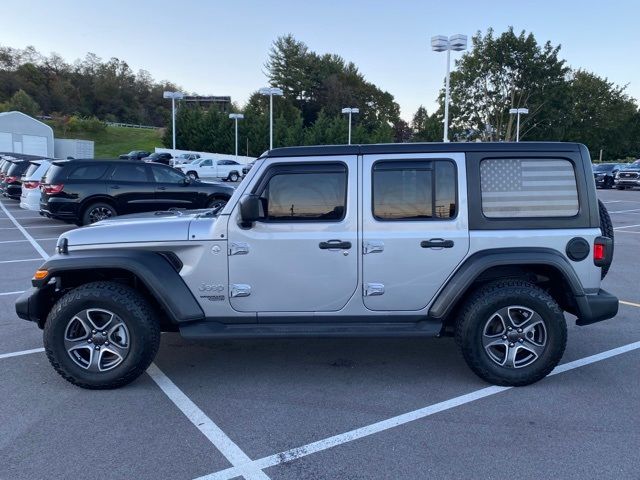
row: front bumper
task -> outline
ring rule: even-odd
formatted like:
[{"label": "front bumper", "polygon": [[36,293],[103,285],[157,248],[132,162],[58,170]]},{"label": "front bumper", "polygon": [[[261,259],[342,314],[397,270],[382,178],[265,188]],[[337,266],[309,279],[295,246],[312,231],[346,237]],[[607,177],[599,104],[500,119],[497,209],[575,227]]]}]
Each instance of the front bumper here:
[{"label": "front bumper", "polygon": [[599,289],[598,293],[590,295],[586,295],[576,298],[579,312],[576,324],[580,326],[588,325],[615,317],[618,311],[619,303],[618,298],[603,289]]},{"label": "front bumper", "polygon": [[40,328],[43,328],[47,314],[55,300],[52,286],[47,286],[40,288],[32,287],[28,290],[22,293],[15,302],[15,307],[16,313],[19,318],[37,323]]}]

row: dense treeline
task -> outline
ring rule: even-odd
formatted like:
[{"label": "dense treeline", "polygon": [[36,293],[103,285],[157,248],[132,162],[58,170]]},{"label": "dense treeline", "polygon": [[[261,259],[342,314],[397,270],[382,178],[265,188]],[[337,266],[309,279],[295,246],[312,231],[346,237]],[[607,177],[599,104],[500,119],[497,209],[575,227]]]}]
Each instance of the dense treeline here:
[{"label": "dense treeline", "polygon": [[15,108],[16,104],[31,110],[24,113],[59,116],[66,115],[75,115],[83,117],[96,117],[101,120],[160,126],[165,126],[170,116],[170,107],[161,95],[165,89],[176,89],[175,85],[165,82],[159,83],[154,81],[148,72],[141,70],[135,75],[125,61],[115,58],[105,61],[90,53],[83,59],[70,64],[58,55],[43,56],[31,46],[23,50],[0,46],[0,109],[5,110]]},{"label": "dense treeline", "polygon": [[[515,139],[515,118],[508,113],[510,108],[527,107],[530,113],[521,119],[521,140],[575,141],[585,143],[595,158],[602,149],[606,160],[640,157],[640,112],[636,101],[623,88],[587,70],[572,70],[560,56],[560,46],[538,43],[533,34],[509,30],[497,36],[490,28],[486,33],[478,32],[472,39],[471,48],[457,60],[451,78],[450,138],[459,141],[511,141]],[[359,107],[360,113],[353,118],[352,142],[356,143],[441,141],[444,95],[440,91],[437,110],[430,113],[423,107],[418,108],[409,124],[400,118],[400,110],[392,95],[367,81],[355,65],[334,54],[318,54],[288,34],[276,39],[264,67],[270,85],[282,88],[285,96],[274,98],[274,145],[338,144],[347,142],[347,117],[341,114],[342,107]],[[21,50],[0,46],[0,110],[16,109],[34,115],[93,117],[103,120],[167,126],[163,142],[169,147],[171,140],[169,103],[163,100],[162,91],[177,88],[174,84],[155,82],[145,70],[134,74],[124,61],[114,58],[104,61],[92,54],[70,65],[56,54],[44,57],[31,47]],[[216,107],[207,110],[180,104],[177,117],[177,148],[234,153],[233,122]],[[268,98],[254,92],[244,106],[233,105],[231,110],[245,114],[240,126],[240,153],[257,156],[268,148]]]}]

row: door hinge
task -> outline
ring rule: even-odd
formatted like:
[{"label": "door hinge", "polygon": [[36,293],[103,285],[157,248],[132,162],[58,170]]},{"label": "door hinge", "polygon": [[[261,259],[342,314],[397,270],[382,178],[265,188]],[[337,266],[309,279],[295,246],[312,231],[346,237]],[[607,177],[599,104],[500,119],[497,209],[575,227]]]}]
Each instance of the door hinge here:
[{"label": "door hinge", "polygon": [[377,253],[385,251],[384,250],[384,242],[380,241],[367,241],[363,242],[363,254]]},{"label": "door hinge", "polygon": [[249,253],[249,244],[244,242],[231,242],[230,246],[229,247],[229,254],[230,256],[237,255],[245,255]]},{"label": "door hinge", "polygon": [[368,283],[364,285],[364,296],[379,296],[384,294],[385,292],[385,288],[384,284],[378,283]]},{"label": "door hinge", "polygon": [[230,297],[248,297],[251,293],[251,286],[246,284],[231,284],[230,287]]}]

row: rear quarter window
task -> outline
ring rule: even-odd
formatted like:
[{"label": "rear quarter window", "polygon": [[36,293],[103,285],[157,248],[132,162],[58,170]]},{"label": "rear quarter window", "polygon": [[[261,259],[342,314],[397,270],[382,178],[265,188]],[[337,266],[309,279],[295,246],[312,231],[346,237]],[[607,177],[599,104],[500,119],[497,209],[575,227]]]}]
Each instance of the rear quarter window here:
[{"label": "rear quarter window", "polygon": [[499,159],[483,159],[480,164],[481,193],[482,213],[488,218],[523,218],[546,217],[575,217],[579,211],[579,205],[576,178],[572,162],[562,159],[540,158],[542,159],[529,158],[525,159],[499,158]]}]

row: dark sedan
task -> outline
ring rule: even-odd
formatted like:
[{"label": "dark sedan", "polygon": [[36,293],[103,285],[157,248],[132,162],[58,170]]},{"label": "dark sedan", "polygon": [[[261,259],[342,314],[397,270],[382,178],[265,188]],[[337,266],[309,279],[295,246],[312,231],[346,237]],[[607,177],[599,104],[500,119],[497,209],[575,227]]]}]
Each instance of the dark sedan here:
[{"label": "dark sedan", "polygon": [[173,158],[170,153],[153,153],[147,157],[142,158],[142,161],[160,163],[166,165],[170,165],[170,163]]},{"label": "dark sedan", "polygon": [[612,188],[614,185],[615,177],[618,172],[627,165],[622,164],[612,163],[601,163],[599,164],[592,164],[592,170],[593,170],[596,187],[605,188]]},{"label": "dark sedan", "polygon": [[126,154],[123,154],[119,156],[120,159],[131,160],[140,160],[151,155],[151,152],[147,151],[138,150],[134,150]]},{"label": "dark sedan", "polygon": [[45,216],[85,225],[118,215],[180,208],[184,209],[215,208],[223,206],[234,192],[234,187],[223,185],[219,183],[205,183],[187,178],[183,173],[162,164],[120,160],[64,160],[53,162],[41,183],[40,213]]}]

